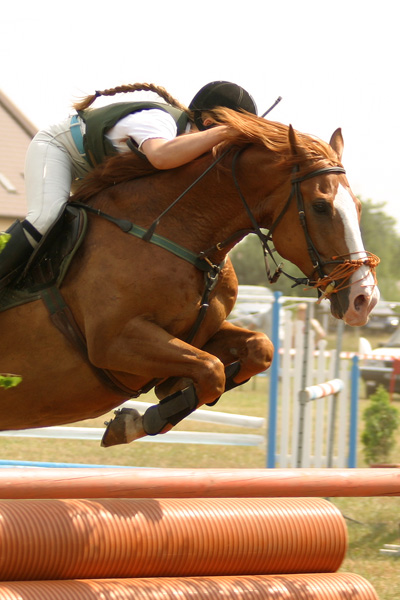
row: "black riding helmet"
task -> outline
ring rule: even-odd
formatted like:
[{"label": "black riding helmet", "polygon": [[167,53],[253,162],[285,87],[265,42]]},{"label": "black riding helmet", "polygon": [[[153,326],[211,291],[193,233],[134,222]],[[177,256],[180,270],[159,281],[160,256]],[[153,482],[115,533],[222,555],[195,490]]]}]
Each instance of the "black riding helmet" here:
[{"label": "black riding helmet", "polygon": [[201,111],[210,110],[219,106],[229,108],[237,111],[242,110],[246,111],[255,115],[257,114],[257,108],[255,102],[249,93],[245,89],[238,85],[227,81],[215,81],[207,84],[200,89],[194,97],[189,105],[189,109],[194,112],[194,120],[199,130],[204,130],[208,128],[203,125],[201,115]]}]

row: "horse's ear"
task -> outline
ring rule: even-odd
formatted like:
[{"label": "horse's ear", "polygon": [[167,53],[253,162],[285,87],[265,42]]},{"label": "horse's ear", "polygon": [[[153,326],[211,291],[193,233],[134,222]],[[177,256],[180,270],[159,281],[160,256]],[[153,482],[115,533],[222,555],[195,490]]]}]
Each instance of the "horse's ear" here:
[{"label": "horse's ear", "polygon": [[290,126],[289,124],[289,131],[288,129],[289,137],[289,141],[291,149],[292,154],[295,155],[300,156],[305,153],[304,152],[301,146],[298,142],[297,136],[294,129],[291,124]]},{"label": "horse's ear", "polygon": [[332,135],[330,141],[330,145],[332,148],[337,154],[340,161],[342,160],[343,151],[344,147],[344,142],[343,137],[341,132],[341,128],[339,128],[335,130],[335,131]]}]

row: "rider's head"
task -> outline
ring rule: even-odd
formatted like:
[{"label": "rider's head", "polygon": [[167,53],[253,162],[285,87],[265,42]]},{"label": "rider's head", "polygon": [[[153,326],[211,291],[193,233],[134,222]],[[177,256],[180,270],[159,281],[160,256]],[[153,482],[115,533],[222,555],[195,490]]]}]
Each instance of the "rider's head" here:
[{"label": "rider's head", "polygon": [[218,107],[226,107],[238,111],[243,110],[255,115],[257,114],[257,107],[252,97],[245,89],[238,85],[227,81],[215,81],[207,84],[200,89],[194,97],[189,105],[189,109],[193,111],[194,115],[194,120],[199,130],[203,130],[207,128],[204,124],[202,118],[202,111],[206,111]]}]

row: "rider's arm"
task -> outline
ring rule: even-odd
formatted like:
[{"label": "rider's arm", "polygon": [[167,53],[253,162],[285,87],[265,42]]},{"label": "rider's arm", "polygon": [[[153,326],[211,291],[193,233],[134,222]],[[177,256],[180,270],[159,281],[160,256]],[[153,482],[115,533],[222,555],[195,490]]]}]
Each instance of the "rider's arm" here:
[{"label": "rider's arm", "polygon": [[152,165],[158,169],[168,169],[178,167],[191,161],[210,150],[217,144],[223,141],[226,138],[227,126],[217,126],[204,131],[179,136],[171,140],[156,138],[149,139],[142,143],[140,148]]},{"label": "rider's arm", "polygon": [[177,136],[177,129],[175,121],[169,113],[156,109],[138,111],[120,120],[114,127],[107,132],[107,136],[113,144],[117,151],[122,152],[130,151],[126,143],[129,138],[137,144],[139,150],[144,153],[150,162],[158,169],[167,169],[177,167],[187,163],[213,148],[217,144],[225,139],[227,126],[217,126],[201,132],[190,133]]}]

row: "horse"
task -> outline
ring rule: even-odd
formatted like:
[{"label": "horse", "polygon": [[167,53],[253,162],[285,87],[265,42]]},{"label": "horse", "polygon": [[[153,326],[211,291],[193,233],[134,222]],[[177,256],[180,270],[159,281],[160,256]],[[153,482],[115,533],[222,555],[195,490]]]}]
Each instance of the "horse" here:
[{"label": "horse", "polygon": [[273,274],[268,264],[275,251],[302,270],[306,278],[294,281],[315,288],[321,296],[329,299],[333,316],[352,326],[363,326],[379,297],[375,273],[378,259],[364,249],[359,225],[361,206],[350,187],[341,161],[344,144],[340,128],[335,131],[328,143],[287,126],[255,116],[222,109],[214,112],[220,121],[229,125],[229,138],[212,151],[179,168],[157,172],[146,159],[130,153],[110,158],[85,178],[69,203],[87,215],[87,231],[57,292],[79,344],[51,321],[44,297],[0,312],[1,370],[22,376],[19,386],[0,390],[1,430],[14,430],[66,424],[103,415],[153,388],[159,401],[142,415],[131,409],[119,409],[105,432],[102,446],[129,442],[147,435],[164,434],[201,405],[214,405],[223,393],[269,368],[273,357],[273,345],[264,333],[236,327],[227,319],[237,299],[238,283],[229,255],[230,250],[249,233],[257,233],[263,246],[271,283],[283,269],[280,264]]}]

